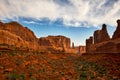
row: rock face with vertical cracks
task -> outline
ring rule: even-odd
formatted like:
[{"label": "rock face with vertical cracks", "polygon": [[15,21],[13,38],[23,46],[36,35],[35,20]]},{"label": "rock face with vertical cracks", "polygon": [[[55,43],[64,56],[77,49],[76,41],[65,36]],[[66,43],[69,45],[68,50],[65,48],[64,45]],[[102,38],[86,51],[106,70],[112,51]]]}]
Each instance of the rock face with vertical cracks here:
[{"label": "rock face with vertical cracks", "polygon": [[87,53],[91,53],[92,52],[91,48],[92,50],[91,45],[93,45],[93,37],[92,36],[88,39],[86,39],[86,51]]},{"label": "rock face with vertical cracks", "polygon": [[93,39],[94,43],[92,45],[91,43],[91,39],[87,39],[86,42],[86,49],[87,53],[120,53],[120,20],[117,20],[117,28],[113,35],[112,39],[111,40],[108,34],[106,29],[106,25],[104,23],[101,30],[98,30],[94,32],[94,41]]},{"label": "rock face with vertical cracks", "polygon": [[95,44],[106,41],[110,40],[110,38],[107,31],[105,23],[104,25],[103,23],[102,28],[101,30],[96,30],[94,33],[94,44]]},{"label": "rock face with vertical cracks", "polygon": [[32,31],[26,27],[24,27],[18,23],[16,22],[2,23],[1,21],[0,26],[0,44],[3,45],[5,44],[9,46],[5,46],[7,47],[14,46],[12,47],[17,47],[19,49],[30,50],[35,51],[39,50],[38,40]]},{"label": "rock face with vertical cracks", "polygon": [[17,50],[18,52],[18,50],[22,51],[20,50],[27,51],[38,51],[38,52],[42,50],[54,52],[60,51],[65,52],[69,50],[70,50],[70,38],[68,38],[64,36],[54,36],[42,37],[38,39],[31,30],[26,27],[25,27],[20,24],[16,22],[12,22],[6,23],[0,22],[0,50]]},{"label": "rock face with vertical cracks", "polygon": [[53,51],[52,50],[52,49],[61,51],[66,52],[68,48],[69,50],[70,46],[70,38],[68,38],[64,36],[49,36],[47,37],[41,37],[39,40],[39,45],[44,47],[45,49],[45,47],[50,49],[49,50]]}]

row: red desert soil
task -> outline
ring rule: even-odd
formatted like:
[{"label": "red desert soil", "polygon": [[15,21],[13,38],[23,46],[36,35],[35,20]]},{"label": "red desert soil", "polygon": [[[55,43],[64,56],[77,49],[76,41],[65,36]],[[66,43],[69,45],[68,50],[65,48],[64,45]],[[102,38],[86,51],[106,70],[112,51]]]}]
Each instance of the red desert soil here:
[{"label": "red desert soil", "polygon": [[120,54],[84,54],[84,55],[65,53],[36,53],[28,52],[30,53],[16,52],[0,52],[0,80],[119,80],[120,78]]}]

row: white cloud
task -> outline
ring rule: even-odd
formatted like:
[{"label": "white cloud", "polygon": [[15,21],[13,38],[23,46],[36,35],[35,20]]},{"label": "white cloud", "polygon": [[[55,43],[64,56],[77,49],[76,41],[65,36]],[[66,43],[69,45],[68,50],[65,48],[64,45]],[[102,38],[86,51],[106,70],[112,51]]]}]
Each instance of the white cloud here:
[{"label": "white cloud", "polygon": [[24,23],[31,24],[39,24],[34,21],[24,21]]},{"label": "white cloud", "polygon": [[45,18],[43,17],[50,19],[52,21],[54,21],[58,19],[58,18],[62,18],[65,25],[68,26],[76,26],[74,27],[82,26],[86,27],[93,26],[99,26],[99,25],[104,23],[109,24],[112,26],[114,26],[116,24],[116,20],[119,19],[120,19],[120,0],[110,0],[112,1],[106,0],[67,0],[67,2],[71,3],[68,5],[67,3],[63,5],[55,2],[55,0],[0,0],[0,19],[2,20],[7,19],[11,19],[16,20],[20,17],[26,17],[38,19]]}]

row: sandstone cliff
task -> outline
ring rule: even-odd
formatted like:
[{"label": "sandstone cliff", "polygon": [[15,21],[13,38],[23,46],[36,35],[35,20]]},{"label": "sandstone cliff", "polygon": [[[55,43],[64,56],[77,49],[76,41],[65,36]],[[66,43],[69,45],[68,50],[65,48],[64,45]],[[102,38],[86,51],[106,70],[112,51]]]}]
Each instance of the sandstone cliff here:
[{"label": "sandstone cliff", "polygon": [[38,40],[34,34],[31,30],[25,27],[24,27],[18,23],[16,22],[12,22],[8,23],[0,23],[0,27],[1,33],[0,32],[1,37],[0,41],[1,39],[0,44],[6,43],[4,44],[12,45],[17,47],[21,47],[28,48],[32,50],[36,50],[35,51],[39,49]]},{"label": "sandstone cliff", "polygon": [[107,31],[105,23],[104,25],[103,23],[102,28],[103,29],[95,31],[94,34],[94,44],[95,44],[106,41],[110,40],[110,38]]},{"label": "sandstone cliff", "polygon": [[93,36],[89,37],[89,39],[86,39],[86,51],[87,53],[91,53],[91,48],[90,48],[93,43],[93,37],[91,37]]},{"label": "sandstone cliff", "polygon": [[38,51],[42,50],[49,51],[57,52],[58,51],[66,52],[70,47],[70,39],[64,36],[53,36],[43,37],[39,39],[37,38],[36,37],[32,31],[26,27],[24,27],[20,24],[16,22],[14,22],[4,23],[0,22],[0,49],[13,50],[21,50],[34,51]]},{"label": "sandstone cliff", "polygon": [[64,36],[49,36],[47,37],[41,37],[39,40],[39,45],[42,46],[52,48],[56,50],[63,51],[63,52],[68,51],[66,50],[70,48],[70,38],[68,38]]},{"label": "sandstone cliff", "polygon": [[94,40],[93,38],[94,43],[92,45],[91,40],[92,39],[87,39],[86,42],[86,49],[87,53],[120,53],[120,20],[117,20],[118,25],[116,31],[115,31],[112,39],[110,39],[106,29],[106,25],[103,25],[102,30],[98,30],[94,32]]},{"label": "sandstone cliff", "polygon": [[22,50],[26,50],[24,49],[28,50],[28,44],[30,44],[26,41],[25,41],[20,37],[16,35],[9,32],[10,31],[0,30],[0,49],[3,50],[19,50],[17,49]]}]

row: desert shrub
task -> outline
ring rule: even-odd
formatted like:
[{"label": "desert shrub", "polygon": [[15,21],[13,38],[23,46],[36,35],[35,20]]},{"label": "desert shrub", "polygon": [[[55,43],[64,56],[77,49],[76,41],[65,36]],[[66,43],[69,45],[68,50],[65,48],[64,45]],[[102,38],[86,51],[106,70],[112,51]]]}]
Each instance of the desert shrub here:
[{"label": "desert shrub", "polygon": [[55,71],[55,69],[52,69],[53,74]]},{"label": "desert shrub", "polygon": [[31,71],[28,75],[30,78],[32,75]]},{"label": "desert shrub", "polygon": [[64,72],[59,72],[60,75],[64,76],[65,75]]},{"label": "desert shrub", "polygon": [[42,73],[46,71],[43,67],[42,69],[39,69],[38,72],[42,72]]},{"label": "desert shrub", "polygon": [[0,44],[0,46],[8,46],[8,44],[4,43],[2,44]]},{"label": "desert shrub", "polygon": [[31,75],[30,80],[37,80],[32,76]]},{"label": "desert shrub", "polygon": [[23,72],[19,75],[20,79],[21,80],[25,80],[25,76]]},{"label": "desert shrub", "polygon": [[32,73],[29,73],[28,75],[30,78],[30,80],[35,80],[35,78],[34,78]]},{"label": "desert shrub", "polygon": [[[91,62],[83,60],[79,61],[77,61],[74,63],[78,65],[74,66],[76,67],[76,71],[80,74],[79,75],[80,80],[87,80],[88,76],[90,79],[96,79],[98,76],[102,78],[103,77],[106,75],[107,77],[107,75],[106,71],[104,67],[95,63],[96,62]],[[96,74],[94,74],[95,71]]]},{"label": "desert shrub", "polygon": [[15,62],[17,66],[18,64],[18,66],[22,64],[23,60],[19,59],[18,58]]},{"label": "desert shrub", "polygon": [[17,74],[13,73],[11,74],[9,74],[5,77],[9,80],[17,80],[18,76]]}]

